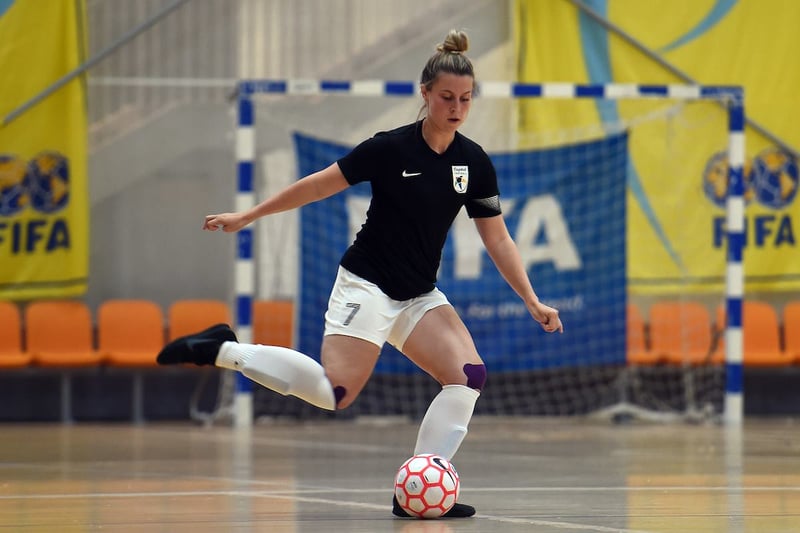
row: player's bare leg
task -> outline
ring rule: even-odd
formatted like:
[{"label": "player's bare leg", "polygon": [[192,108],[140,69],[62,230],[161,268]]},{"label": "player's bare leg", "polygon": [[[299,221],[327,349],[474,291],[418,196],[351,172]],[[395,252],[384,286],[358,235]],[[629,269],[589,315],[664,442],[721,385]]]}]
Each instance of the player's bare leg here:
[{"label": "player's bare leg", "polygon": [[322,343],[321,356],[322,365],[330,382],[335,385],[337,397],[337,409],[345,409],[356,399],[369,379],[378,360],[380,353],[380,347],[371,342],[358,338],[334,334],[325,336]]},{"label": "player's bare leg", "polygon": [[[469,377],[463,368],[465,364],[476,365],[483,365],[470,333],[452,306],[448,305],[441,305],[426,312],[411,333],[402,347],[402,351],[409,359],[443,385],[475,385],[475,383],[469,383]],[[472,387],[479,390],[484,385],[483,381]]]},{"label": "player's bare leg", "polygon": [[[433,453],[451,460],[466,435],[475,404],[486,379],[486,372],[483,362],[478,354],[471,336],[452,306],[443,305],[430,310],[421,318],[403,346],[403,353],[416,364],[442,384],[442,391],[434,398],[421,424],[414,453]],[[444,517],[470,517],[476,511],[472,506],[457,503]],[[408,516],[394,500],[393,513],[399,516]]]}]

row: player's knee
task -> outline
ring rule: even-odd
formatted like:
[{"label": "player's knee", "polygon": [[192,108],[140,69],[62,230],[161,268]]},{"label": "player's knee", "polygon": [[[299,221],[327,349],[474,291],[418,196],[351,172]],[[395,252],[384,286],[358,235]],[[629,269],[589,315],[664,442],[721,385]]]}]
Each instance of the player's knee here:
[{"label": "player's knee", "polygon": [[357,398],[361,392],[361,388],[354,381],[333,377],[334,378],[328,377],[329,383],[332,390],[335,404],[334,410],[341,410],[350,406]]},{"label": "player's knee", "polygon": [[472,364],[468,363],[463,366],[463,371],[467,378],[466,386],[473,389],[480,391],[483,389],[487,378],[487,372],[484,364]]},{"label": "player's knee", "polygon": [[325,367],[325,374],[326,380],[333,392],[336,410],[341,410],[350,406],[360,394],[364,387],[369,376],[364,376],[363,372],[356,373],[349,369],[343,372],[340,367]]}]

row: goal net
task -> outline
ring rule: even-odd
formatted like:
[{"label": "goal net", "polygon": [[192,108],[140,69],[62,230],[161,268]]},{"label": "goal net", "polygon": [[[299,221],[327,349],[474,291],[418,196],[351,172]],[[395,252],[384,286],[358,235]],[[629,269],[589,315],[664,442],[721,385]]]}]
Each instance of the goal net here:
[{"label": "goal net", "polygon": [[[662,419],[713,416],[723,411],[726,391],[723,320],[726,298],[726,200],[728,196],[729,95],[703,92],[702,88],[483,84],[462,133],[482,144],[497,168],[503,213],[538,295],[559,310],[565,327],[564,335],[544,334],[486,255],[472,222],[462,211],[454,224],[443,253],[437,281],[470,330],[490,373],[475,414],[651,416]],[[242,83],[252,121],[253,182],[258,199],[273,193],[299,177],[331,164],[363,139],[417,119],[421,103],[414,83],[368,82],[267,81]],[[326,305],[340,257],[360,227],[369,202],[369,185],[363,184],[297,211],[264,218],[255,227],[255,300],[289,300],[294,310],[293,347],[318,360]],[[364,392],[347,411],[328,413],[255,385],[253,392],[255,417],[422,416],[440,385],[387,345]]]}]

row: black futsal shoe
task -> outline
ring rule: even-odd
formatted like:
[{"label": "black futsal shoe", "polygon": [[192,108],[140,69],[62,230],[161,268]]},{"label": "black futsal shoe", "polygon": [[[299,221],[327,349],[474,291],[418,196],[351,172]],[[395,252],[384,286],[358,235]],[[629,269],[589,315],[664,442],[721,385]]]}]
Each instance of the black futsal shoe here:
[{"label": "black futsal shoe", "polygon": [[[467,518],[473,516],[476,512],[475,508],[469,505],[457,503],[455,503],[453,507],[446,513],[441,518]],[[393,504],[392,513],[396,516],[404,518],[411,518],[412,516],[405,511],[399,504],[399,503],[395,495],[392,504]]]},{"label": "black futsal shoe", "polygon": [[218,324],[198,333],[181,337],[167,344],[160,352],[157,357],[158,364],[163,365],[190,363],[197,365],[213,365],[222,344],[227,341],[238,342],[235,333],[227,324]]}]

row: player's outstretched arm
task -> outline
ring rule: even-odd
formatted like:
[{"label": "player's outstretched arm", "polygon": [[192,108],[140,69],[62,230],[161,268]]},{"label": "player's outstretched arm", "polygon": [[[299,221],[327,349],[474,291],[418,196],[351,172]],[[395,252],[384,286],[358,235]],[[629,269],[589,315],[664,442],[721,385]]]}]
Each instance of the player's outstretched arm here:
[{"label": "player's outstretched arm", "polygon": [[540,302],[531,284],[524,267],[517,247],[509,233],[502,215],[492,217],[475,219],[475,224],[486,249],[501,275],[524,302],[531,315],[542,327],[546,332],[563,332],[563,327],[557,310]]},{"label": "player's outstretched arm", "polygon": [[343,190],[349,186],[337,163],[333,163],[329,167],[309,175],[295,182],[247,211],[206,215],[202,229],[210,231],[236,232],[259,218],[267,215],[290,210],[329,197]]}]

